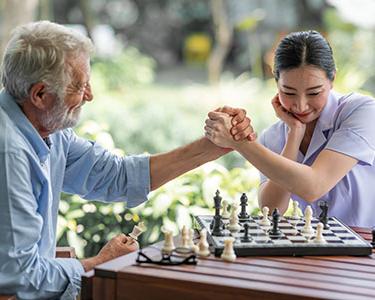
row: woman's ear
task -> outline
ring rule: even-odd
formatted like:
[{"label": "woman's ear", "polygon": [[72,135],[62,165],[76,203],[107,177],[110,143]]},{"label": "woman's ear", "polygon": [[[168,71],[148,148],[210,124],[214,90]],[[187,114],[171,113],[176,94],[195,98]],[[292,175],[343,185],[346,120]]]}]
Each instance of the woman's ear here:
[{"label": "woman's ear", "polygon": [[336,70],[333,74],[332,80],[330,80],[330,87],[332,90],[333,86],[333,83],[336,77]]}]

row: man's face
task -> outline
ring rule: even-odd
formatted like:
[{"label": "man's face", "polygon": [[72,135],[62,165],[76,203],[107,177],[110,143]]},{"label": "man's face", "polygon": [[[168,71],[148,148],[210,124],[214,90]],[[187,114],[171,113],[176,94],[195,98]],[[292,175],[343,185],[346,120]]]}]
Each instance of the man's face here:
[{"label": "man's face", "polygon": [[89,82],[90,70],[89,58],[85,56],[80,56],[69,61],[68,62],[71,68],[71,81],[62,92],[57,95],[53,105],[42,117],[41,123],[42,123],[44,127],[51,131],[61,130],[66,128],[73,127],[78,123],[82,106],[84,105],[86,101],[91,101],[93,98]]}]

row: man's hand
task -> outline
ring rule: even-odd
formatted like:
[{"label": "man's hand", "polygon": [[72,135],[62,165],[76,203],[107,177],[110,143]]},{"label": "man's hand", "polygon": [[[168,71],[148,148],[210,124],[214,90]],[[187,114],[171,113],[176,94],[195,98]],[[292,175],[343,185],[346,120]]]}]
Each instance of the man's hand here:
[{"label": "man's hand", "polygon": [[215,112],[222,112],[227,114],[232,117],[231,123],[233,127],[230,130],[230,132],[233,137],[233,139],[237,141],[247,139],[250,141],[254,141],[256,138],[256,134],[253,129],[251,125],[251,120],[246,115],[246,110],[239,108],[233,108],[228,106],[224,106],[215,110]]},{"label": "man's hand", "polygon": [[235,141],[232,136],[230,132],[232,125],[232,117],[225,113],[213,111],[208,114],[209,119],[206,120],[206,126],[204,127],[205,131],[205,136],[213,143],[220,147],[234,149],[235,144],[239,143],[243,143],[247,139],[240,141]]},{"label": "man's hand", "polygon": [[138,250],[139,248],[138,242],[124,234],[120,234],[108,241],[106,245],[101,249],[97,256],[81,260],[81,262],[86,272],[92,269],[97,265],[118,257],[129,253]]}]

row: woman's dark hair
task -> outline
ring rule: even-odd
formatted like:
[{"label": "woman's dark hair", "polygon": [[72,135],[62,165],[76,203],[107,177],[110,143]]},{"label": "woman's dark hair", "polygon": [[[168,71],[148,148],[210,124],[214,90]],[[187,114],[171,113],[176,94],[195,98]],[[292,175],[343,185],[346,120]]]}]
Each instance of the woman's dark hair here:
[{"label": "woman's dark hair", "polygon": [[313,31],[302,31],[300,32],[295,32],[291,33],[282,39],[275,52],[274,65],[274,75],[276,80],[279,80],[280,74],[281,71],[288,70],[306,65],[314,66],[323,70],[326,74],[328,79],[333,80],[336,70],[332,50],[329,44],[319,32]]}]

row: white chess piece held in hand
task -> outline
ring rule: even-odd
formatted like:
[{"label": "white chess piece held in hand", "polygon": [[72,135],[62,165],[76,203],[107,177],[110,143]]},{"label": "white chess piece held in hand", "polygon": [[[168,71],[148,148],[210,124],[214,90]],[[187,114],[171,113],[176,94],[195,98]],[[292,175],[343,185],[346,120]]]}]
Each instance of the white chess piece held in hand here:
[{"label": "white chess piece held in hand", "polygon": [[143,222],[141,222],[134,226],[132,231],[128,236],[133,239],[133,240],[138,241],[138,236],[140,235],[147,230],[147,229]]}]

